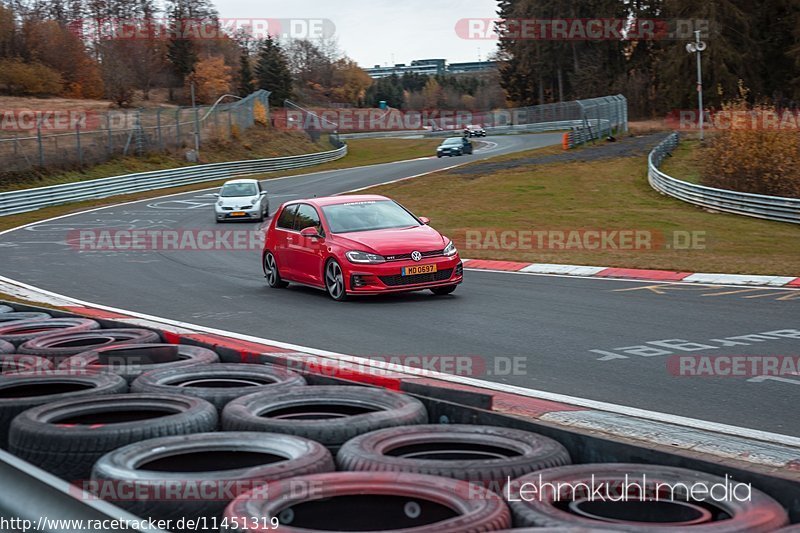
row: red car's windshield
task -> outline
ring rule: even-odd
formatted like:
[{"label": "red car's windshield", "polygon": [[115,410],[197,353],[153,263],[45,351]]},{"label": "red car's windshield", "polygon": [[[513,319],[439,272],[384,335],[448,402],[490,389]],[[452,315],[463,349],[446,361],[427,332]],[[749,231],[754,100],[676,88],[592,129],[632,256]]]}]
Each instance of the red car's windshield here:
[{"label": "red car's windshield", "polygon": [[332,233],[343,233],[418,226],[422,223],[397,203],[389,200],[381,201],[362,201],[349,203],[329,205],[322,208]]}]

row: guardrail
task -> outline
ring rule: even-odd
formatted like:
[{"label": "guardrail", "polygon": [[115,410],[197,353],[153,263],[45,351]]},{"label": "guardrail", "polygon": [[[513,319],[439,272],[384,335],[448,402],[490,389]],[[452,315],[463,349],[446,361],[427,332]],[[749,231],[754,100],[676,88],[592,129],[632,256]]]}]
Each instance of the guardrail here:
[{"label": "guardrail", "polygon": [[677,132],[673,132],[651,151],[648,157],[648,177],[650,185],[659,192],[693,204],[713,210],[777,221],[800,224],[800,199],[753,194],[709,187],[691,183],[674,178],[659,170],[661,163],[676,147],[679,139]]},{"label": "guardrail", "polygon": [[228,179],[267,172],[304,167],[339,159],[347,154],[347,146],[343,145],[337,149],[323,152],[275,158],[209,164],[131,174],[73,183],[12,191],[0,193],[0,216],[4,216],[36,210],[45,207],[89,199],[94,199],[203,182]]}]

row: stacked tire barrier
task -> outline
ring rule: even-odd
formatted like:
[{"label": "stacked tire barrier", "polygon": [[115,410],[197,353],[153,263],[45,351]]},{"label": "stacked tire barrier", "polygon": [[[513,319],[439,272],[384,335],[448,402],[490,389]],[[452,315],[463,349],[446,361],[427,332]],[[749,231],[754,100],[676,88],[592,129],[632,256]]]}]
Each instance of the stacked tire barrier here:
[{"label": "stacked tire barrier", "polygon": [[[7,353],[0,355],[0,444],[13,454],[139,517],[173,521],[172,531],[203,529],[238,532],[275,530],[290,532],[341,531],[460,532],[507,531],[511,528],[548,528],[552,531],[775,531],[789,523],[787,511],[771,497],[754,487],[749,501],[719,503],[686,491],[674,493],[669,501],[659,501],[658,482],[721,483],[719,475],[659,464],[576,464],[565,445],[549,435],[472,420],[468,423],[429,423],[436,419],[422,399],[408,393],[361,385],[326,384],[283,367],[261,362],[221,362],[220,354],[207,347],[165,343],[165,334],[147,329],[104,327],[94,319],[39,317],[6,321],[0,329]],[[561,483],[584,488],[601,479],[617,499],[598,504],[587,490],[546,490],[537,498],[525,498],[541,479],[555,488]],[[623,475],[643,476],[639,488],[625,486]],[[620,498],[645,496],[631,505]]]}]

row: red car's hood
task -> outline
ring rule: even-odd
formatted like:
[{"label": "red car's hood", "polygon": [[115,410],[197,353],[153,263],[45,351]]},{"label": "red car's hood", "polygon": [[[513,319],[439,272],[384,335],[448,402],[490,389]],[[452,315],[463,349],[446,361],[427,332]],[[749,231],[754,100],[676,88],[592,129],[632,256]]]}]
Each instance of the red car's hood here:
[{"label": "red car's hood", "polygon": [[446,241],[438,232],[428,225],[398,229],[390,229],[337,234],[343,245],[351,246],[355,249],[372,252],[383,255],[405,254],[416,250],[422,252],[443,249]]}]

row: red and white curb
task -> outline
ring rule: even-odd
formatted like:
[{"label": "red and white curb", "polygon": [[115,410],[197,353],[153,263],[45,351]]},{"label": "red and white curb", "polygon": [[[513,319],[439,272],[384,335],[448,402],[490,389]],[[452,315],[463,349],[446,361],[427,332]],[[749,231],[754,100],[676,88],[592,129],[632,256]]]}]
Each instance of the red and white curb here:
[{"label": "red and white curb", "polygon": [[540,274],[613,279],[636,280],[660,282],[674,282],[716,285],[737,285],[800,288],[800,277],[786,276],[724,274],[720,273],[696,273],[676,271],[641,269],[619,268],[613,267],[536,263],[475,259],[462,259],[466,268],[478,270],[504,271],[534,274]]},{"label": "red and white curb", "polygon": [[317,374],[399,390],[408,382],[477,393],[490,397],[492,411],[636,442],[693,452],[775,468],[800,470],[800,438],[706,421],[482,380],[475,378],[438,372],[241,334],[91,303],[57,294],[0,276],[0,292],[34,303],[42,303],[84,316],[107,319],[162,331],[165,341],[173,343],[195,341],[226,348],[235,352],[241,361],[255,361],[261,354],[300,364]]}]

